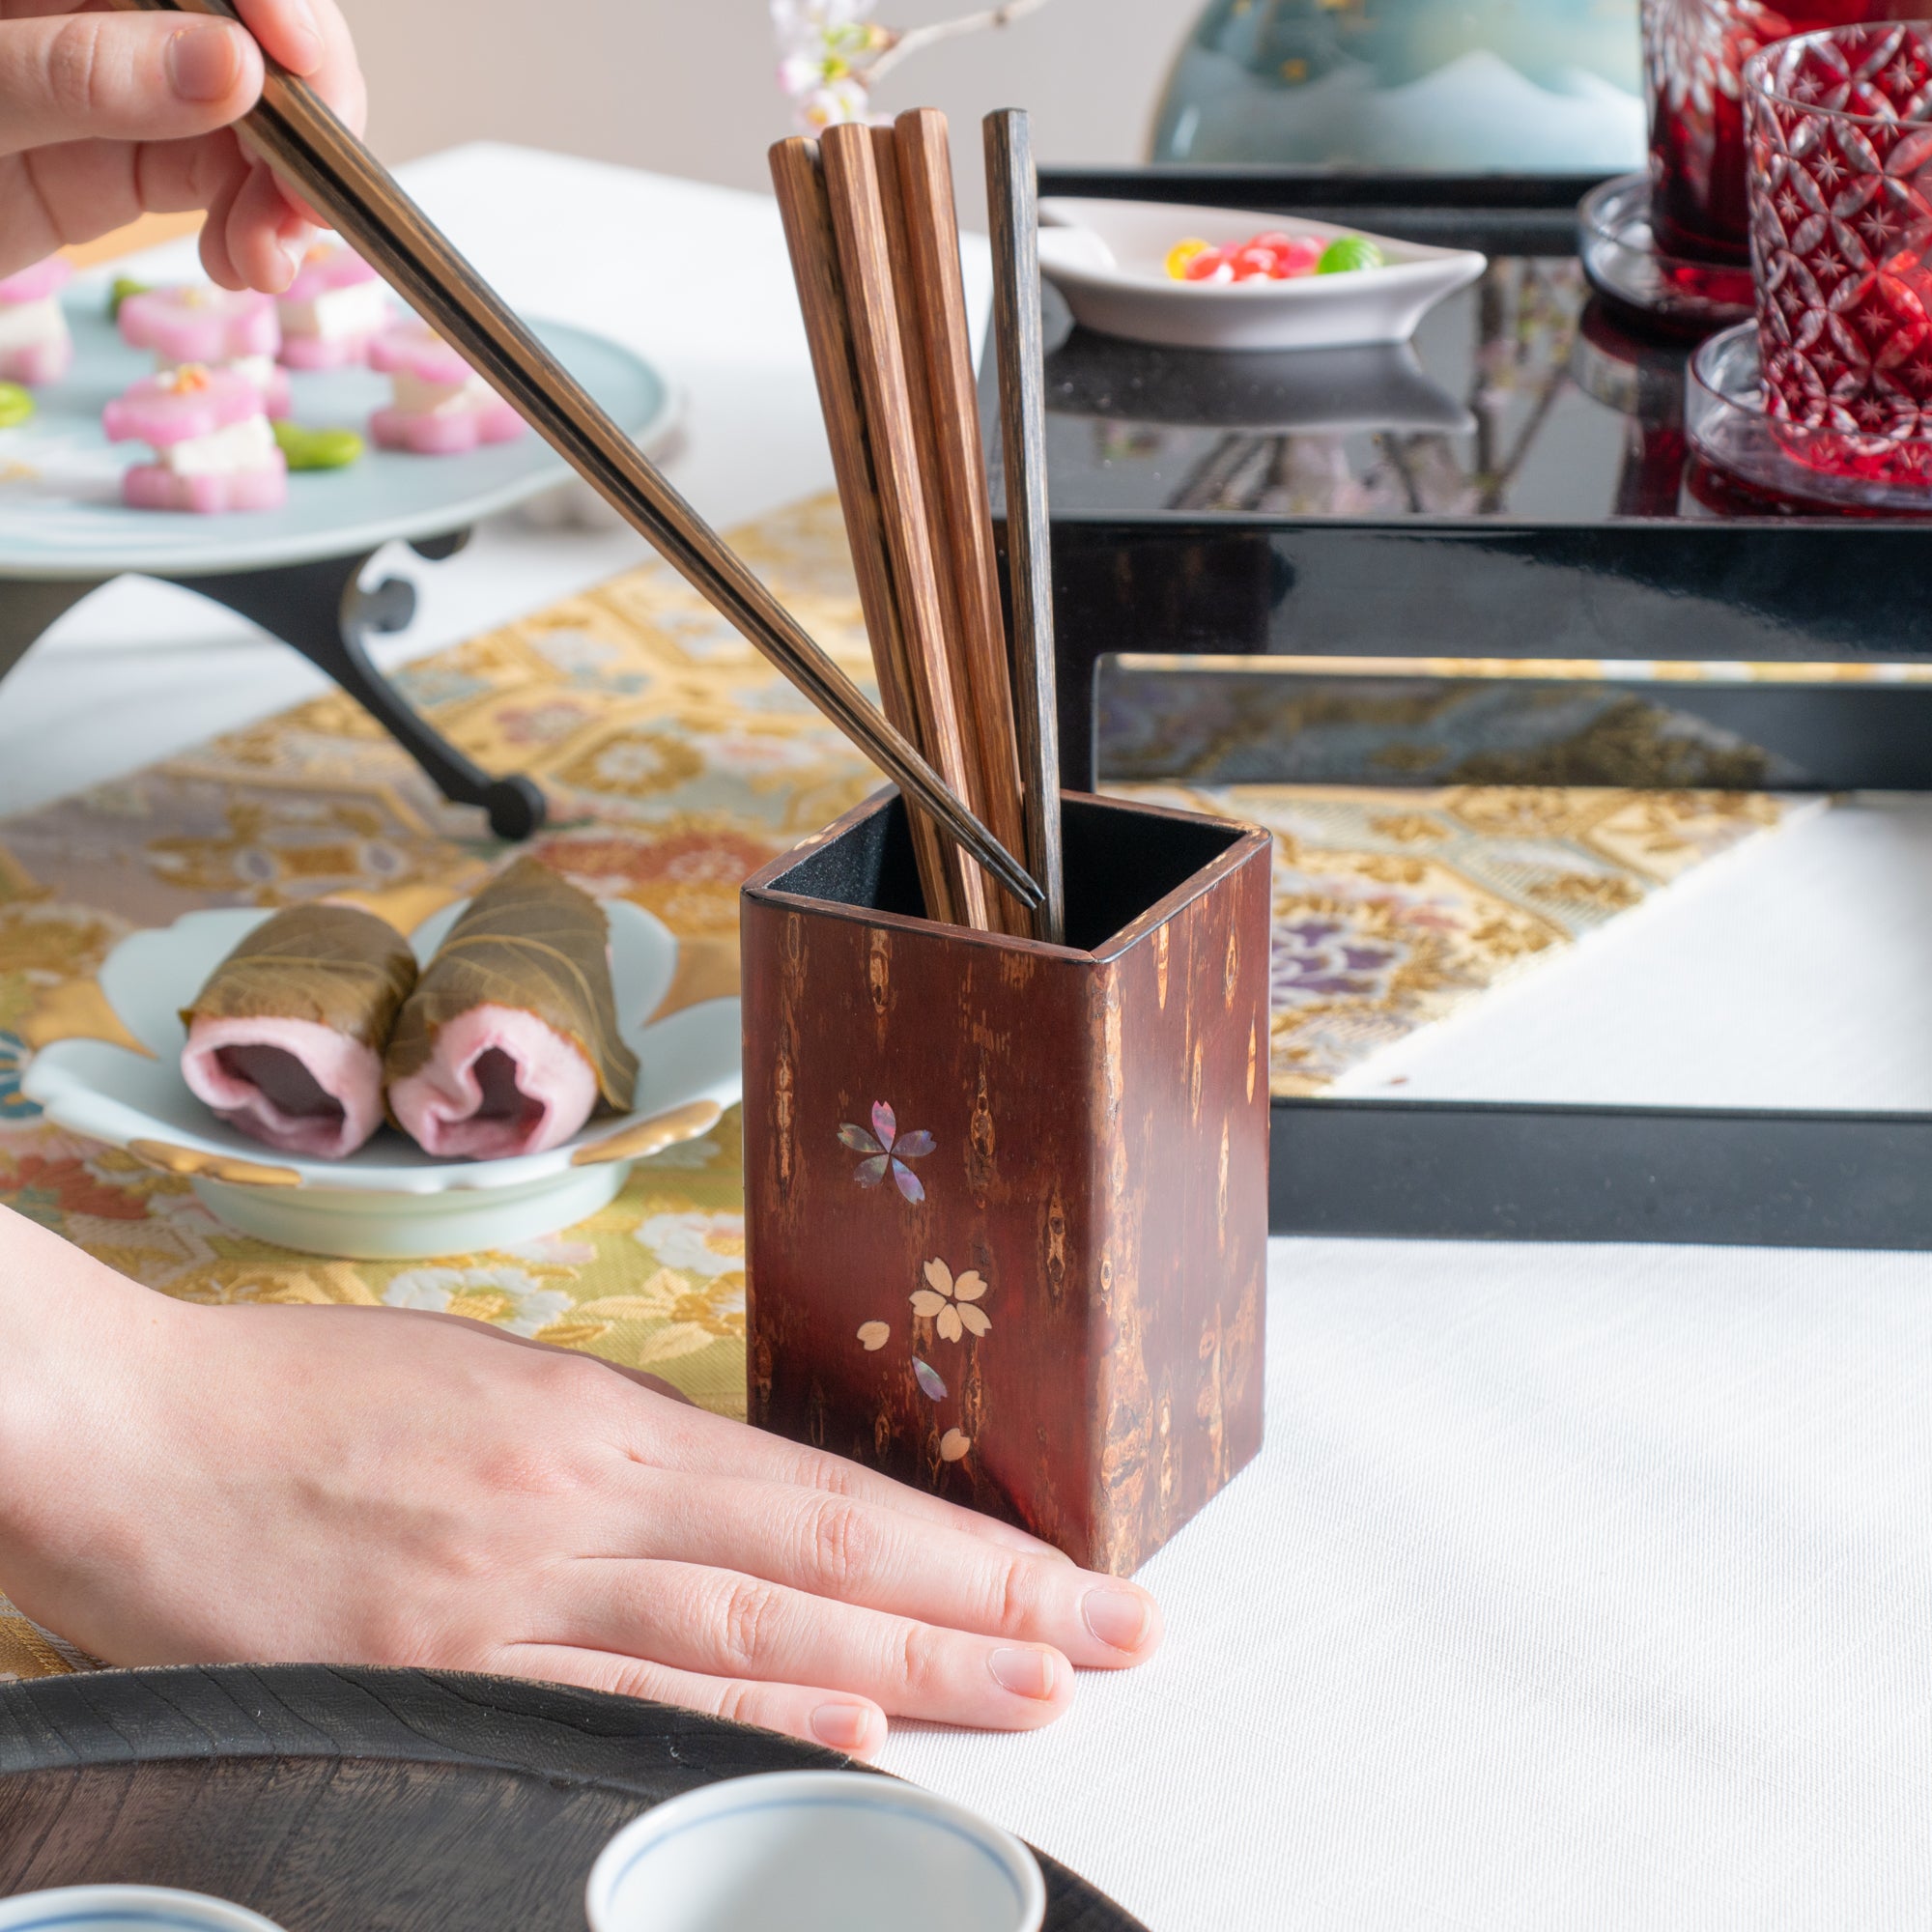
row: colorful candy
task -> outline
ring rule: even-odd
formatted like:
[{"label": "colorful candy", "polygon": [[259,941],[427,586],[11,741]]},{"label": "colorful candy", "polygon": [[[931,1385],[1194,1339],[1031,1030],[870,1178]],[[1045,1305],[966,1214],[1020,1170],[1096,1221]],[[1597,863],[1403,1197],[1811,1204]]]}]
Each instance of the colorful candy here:
[{"label": "colorful candy", "polygon": [[1376,243],[1362,237],[1344,236],[1325,242],[1321,238],[1279,231],[1264,231],[1243,242],[1218,246],[1198,238],[1185,238],[1171,249],[1165,259],[1166,273],[1175,280],[1210,285],[1222,285],[1262,280],[1293,280],[1318,273],[1333,273],[1385,266],[1385,257]]},{"label": "colorful candy", "polygon": [[66,260],[55,255],[0,281],[0,381],[28,384],[51,384],[65,375],[72,359],[72,342],[58,295],[72,273]]}]

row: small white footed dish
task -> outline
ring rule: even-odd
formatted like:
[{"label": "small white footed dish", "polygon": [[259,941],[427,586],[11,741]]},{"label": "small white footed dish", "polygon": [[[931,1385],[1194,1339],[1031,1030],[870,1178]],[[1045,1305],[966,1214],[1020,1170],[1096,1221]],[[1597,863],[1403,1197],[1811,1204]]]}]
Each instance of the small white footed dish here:
[{"label": "small white footed dish", "polygon": [[895,1778],[869,1773],[807,1771],[761,1775],[711,1784],[662,1804],[633,1821],[604,1848],[587,1882],[586,1912],[592,1932],[1037,1932],[1045,1913],[1045,1887],[1037,1862],[1019,1839],[956,1804]]},{"label": "small white footed dish", "polygon": [[[145,1054],[98,1040],[60,1040],[40,1051],[29,1065],[21,1091],[61,1126],[131,1151],[153,1166],[190,1177],[195,1193],[217,1218],[242,1232],[301,1251],[357,1259],[418,1259],[501,1247],[553,1233],[599,1210],[620,1191],[636,1160],[706,1132],[742,1094],[740,1003],[735,997],[706,1001],[652,1022],[676,974],[677,939],[649,913],[626,900],[606,900],[618,1024],[641,1069],[629,1115],[593,1118],[575,1138],[541,1153],[486,1161],[440,1161],[386,1126],[350,1158],[332,1161],[287,1154],[251,1140],[220,1122],[185,1086],[179,1065],[185,1035],[180,1013],[241,939],[271,914],[247,908],[189,913],[170,927],[134,933],[111,952],[99,978],[105,998]],[[444,908],[411,934],[412,948],[425,964],[469,902]]]},{"label": "small white footed dish", "polygon": [[[1479,278],[1488,261],[1479,251],[1440,249],[1296,216],[1158,202],[1050,197],[1040,203],[1039,259],[1042,274],[1058,288],[1079,324],[1101,332],[1158,346],[1233,351],[1309,349],[1406,342],[1430,307]],[[1166,270],[1167,254],[1184,238],[1197,237],[1218,247],[1238,242],[1271,227],[1322,240],[1358,235],[1377,242],[1385,257],[1384,267],[1283,280],[1264,278],[1226,284],[1178,282]]]},{"label": "small white footed dish", "polygon": [[92,1885],[42,1890],[0,1899],[0,1932],[283,1932],[275,1923],[243,1907],[205,1894],[165,1888],[132,1885]]}]

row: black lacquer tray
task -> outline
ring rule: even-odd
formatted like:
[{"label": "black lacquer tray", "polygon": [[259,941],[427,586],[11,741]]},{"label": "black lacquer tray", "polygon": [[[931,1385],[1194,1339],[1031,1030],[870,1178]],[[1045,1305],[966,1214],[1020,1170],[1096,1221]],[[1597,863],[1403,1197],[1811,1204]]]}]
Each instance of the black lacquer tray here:
[{"label": "black lacquer tray", "polygon": [[[1739,491],[1690,458],[1682,424],[1687,343],[1642,336],[1591,297],[1576,258],[1576,206],[1593,177],[1385,177],[1301,169],[1045,169],[1042,193],[1171,200],[1319,217],[1492,255],[1487,276],[1427,317],[1410,350],[1244,357],[1137,347],[1078,330],[1049,292],[1049,434],[1063,781],[1083,789],[1105,778],[1434,785],[1463,782],[1932,791],[1932,686],[1625,676],[1596,681],[1401,675],[1407,711],[1463,717],[1454,756],[1372,732],[1297,734],[1294,719],[1387,696],[1391,682],[1306,662],[1325,658],[1877,664],[1932,660],[1932,608],[1916,566],[1929,534],[1918,519],[1838,515]],[[1270,1217],[1277,1232],[1532,1239],[1648,1240],[1888,1248],[1932,1248],[1932,1116],[1308,1099],[1275,1102]],[[1281,729],[1243,729],[1237,763],[1163,772],[1110,756],[1105,722],[1110,684],[1206,660],[1236,680],[1249,718],[1279,712]]]},{"label": "black lacquer tray", "polygon": [[[720,1779],[769,1771],[851,1767],[840,1755],[685,1711],[584,1691],[465,1675],[289,1665],[105,1672],[0,1686],[0,1895],[79,1883],[147,1883],[201,1890],[247,1904],[294,1932],[583,1932],[583,1886],[598,1851],[624,1823],[658,1802]],[[1050,1932],[1144,1932],[1138,1921],[1044,1856]]]}]

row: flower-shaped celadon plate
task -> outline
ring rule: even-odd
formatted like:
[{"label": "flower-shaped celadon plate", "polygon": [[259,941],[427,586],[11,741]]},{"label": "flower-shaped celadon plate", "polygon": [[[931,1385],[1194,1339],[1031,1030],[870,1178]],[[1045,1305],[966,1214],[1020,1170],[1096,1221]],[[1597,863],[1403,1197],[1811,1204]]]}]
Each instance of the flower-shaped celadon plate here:
[{"label": "flower-shaped celadon plate", "polygon": [[[249,909],[201,911],[122,942],[101,968],[100,987],[121,1022],[146,1053],[97,1040],[61,1040],[39,1052],[28,1067],[21,1091],[62,1127],[129,1151],[156,1167],[188,1176],[196,1193],[216,1217],[243,1233],[301,1251],[360,1259],[410,1259],[483,1251],[535,1238],[586,1218],[617,1195],[637,1160],[705,1133],[742,1093],[739,1001],[716,998],[653,1020],[675,977],[678,942],[657,919],[628,901],[606,900],[619,1026],[641,1068],[629,1114],[595,1117],[576,1138],[543,1153],[488,1161],[438,1160],[387,1126],[349,1159],[329,1161],[284,1154],[228,1128],[191,1094],[179,1069],[185,1032],[181,1016],[219,962],[270,913]],[[411,935],[418,959],[430,959],[468,900],[444,908]]]}]

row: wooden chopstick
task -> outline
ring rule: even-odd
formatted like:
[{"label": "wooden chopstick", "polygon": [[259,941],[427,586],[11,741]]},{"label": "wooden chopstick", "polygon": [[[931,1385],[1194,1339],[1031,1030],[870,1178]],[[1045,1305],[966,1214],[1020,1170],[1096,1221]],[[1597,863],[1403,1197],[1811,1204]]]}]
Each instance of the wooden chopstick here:
[{"label": "wooden chopstick", "polygon": [[[923,480],[900,331],[884,194],[897,195],[895,173],[881,182],[870,129],[858,123],[827,128],[820,149],[871,454],[915,713],[920,726],[916,741],[953,790],[964,797],[971,782],[947,653],[943,612],[924,499]],[[961,923],[988,930],[985,877],[954,846],[946,853],[954,914]]]},{"label": "wooden chopstick", "polygon": [[[1018,896],[1031,903],[1039,890],[1022,866],[969,810],[957,789],[873,708],[861,692],[477,273],[313,91],[267,57],[263,99],[242,123],[254,146],[547,440],[824,714]],[[226,0],[112,0],[123,11],[177,12],[239,18]]]},{"label": "wooden chopstick", "polygon": [[[775,143],[768,157],[796,280],[883,707],[893,725],[911,740],[918,734],[883,520],[866,425],[823,172],[816,143],[801,136]],[[928,915],[949,922],[952,919],[951,888],[938,831],[928,814],[913,809],[908,817]]]},{"label": "wooden chopstick", "polygon": [[[1023,850],[1026,835],[1008,655],[962,275],[947,122],[940,110],[925,108],[899,115],[892,137],[901,190],[910,269],[901,285],[917,293],[913,308],[931,427],[925,470],[934,549],[947,566],[949,635],[975,781],[968,804],[1010,849]],[[994,892],[990,908],[1000,928],[1018,936],[1031,931],[1027,910],[1002,892]]]},{"label": "wooden chopstick", "polygon": [[1045,894],[1033,910],[1035,938],[1065,943],[1065,896],[1062,854],[1057,714],[1037,229],[1037,193],[1027,115],[1021,110],[999,110],[983,121],[995,293],[993,316],[1000,382],[1009,580],[1013,623],[1014,697],[1030,867]]}]

